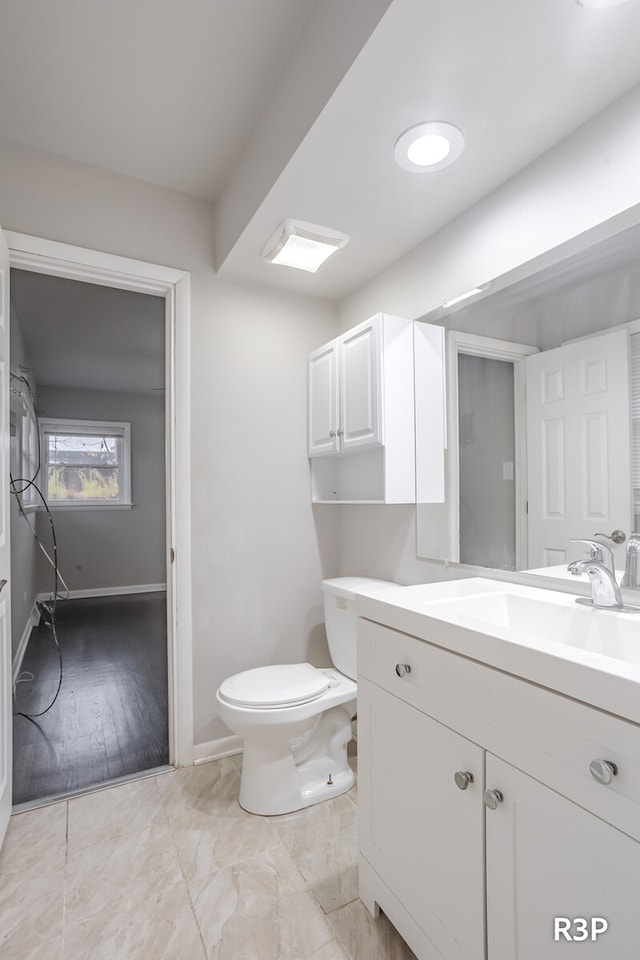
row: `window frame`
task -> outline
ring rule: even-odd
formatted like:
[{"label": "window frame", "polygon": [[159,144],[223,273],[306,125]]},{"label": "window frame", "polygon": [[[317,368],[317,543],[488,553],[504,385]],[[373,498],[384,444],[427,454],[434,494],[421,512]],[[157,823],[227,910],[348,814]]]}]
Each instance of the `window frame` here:
[{"label": "window frame", "polygon": [[[41,487],[43,495],[49,508],[58,510],[91,509],[105,509],[109,510],[130,509],[133,505],[131,497],[131,422],[39,417],[41,445]],[[106,436],[115,437],[122,440],[122,461],[119,465],[120,473],[120,497],[116,500],[86,499],[79,500],[69,499],[50,499],[48,488],[48,468],[49,464],[46,437],[52,434]]]}]

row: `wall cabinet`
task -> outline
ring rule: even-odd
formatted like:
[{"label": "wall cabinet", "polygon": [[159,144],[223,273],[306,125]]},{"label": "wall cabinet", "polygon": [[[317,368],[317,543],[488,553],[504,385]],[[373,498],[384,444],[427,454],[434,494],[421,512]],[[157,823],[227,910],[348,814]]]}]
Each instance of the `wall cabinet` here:
[{"label": "wall cabinet", "polygon": [[[383,909],[421,960],[552,960],[572,950],[566,935],[579,938],[584,926],[574,921],[604,918],[609,929],[580,942],[580,957],[623,960],[633,954],[637,940],[637,887],[640,874],[640,729],[635,725],[384,626],[360,619],[358,708],[359,768],[359,832],[361,897],[370,910]],[[607,759],[619,771],[609,784],[597,783],[588,770],[592,759]],[[554,917],[567,918],[555,931]]]},{"label": "wall cabinet", "polygon": [[[310,354],[308,368],[308,454],[311,462],[312,501],[415,503],[416,496],[415,451],[415,391],[414,386],[415,324],[411,321],[379,313]],[[442,329],[430,326],[428,333],[442,356]],[[428,370],[424,375],[429,380]]]}]

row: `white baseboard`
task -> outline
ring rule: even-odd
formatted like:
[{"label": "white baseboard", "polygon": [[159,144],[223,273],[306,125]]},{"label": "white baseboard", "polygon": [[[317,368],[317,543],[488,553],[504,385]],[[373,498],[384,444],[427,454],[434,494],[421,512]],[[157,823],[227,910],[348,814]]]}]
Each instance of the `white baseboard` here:
[{"label": "white baseboard", "polygon": [[[108,587],[73,590],[69,591],[69,599],[99,597],[157,592],[166,591],[166,583],[160,583],[158,584],[152,584],[134,585],[115,587]],[[41,601],[46,601],[50,599],[51,593],[39,593],[37,599]]]},{"label": "white baseboard", "polygon": [[39,623],[40,619],[40,615],[35,601],[14,656],[12,667],[12,683],[15,684],[21,670],[22,664],[33,627]]},{"label": "white baseboard", "polygon": [[200,744],[196,744],[193,749],[194,765],[197,765],[230,756],[238,754],[242,752],[242,739],[237,734]]}]

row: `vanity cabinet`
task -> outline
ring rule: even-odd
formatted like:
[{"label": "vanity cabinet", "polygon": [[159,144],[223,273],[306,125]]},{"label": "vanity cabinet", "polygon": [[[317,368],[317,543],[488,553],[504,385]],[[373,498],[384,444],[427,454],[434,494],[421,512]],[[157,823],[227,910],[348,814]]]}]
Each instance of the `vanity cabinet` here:
[{"label": "vanity cabinet", "polygon": [[[629,722],[439,647],[436,626],[432,644],[363,618],[359,622],[359,673],[358,696],[360,894],[369,910],[385,912],[421,960],[551,960],[573,949],[563,932],[554,940],[554,917],[567,918],[559,927],[578,939],[587,925],[588,935],[579,952],[581,957],[622,960],[634,955],[637,942],[637,893],[640,874],[640,727]],[[608,784],[596,782],[588,770],[592,759],[611,762],[618,772]],[[591,918],[604,918],[609,928],[591,941]]]},{"label": "vanity cabinet", "polygon": [[[313,501],[401,503],[415,502],[416,492],[414,354],[414,322],[384,314],[378,314],[344,333],[310,355],[308,365],[308,443]],[[427,333],[442,360],[442,328],[431,327]],[[433,382],[428,370],[419,372],[420,378]],[[437,461],[444,456],[439,448]]]}]

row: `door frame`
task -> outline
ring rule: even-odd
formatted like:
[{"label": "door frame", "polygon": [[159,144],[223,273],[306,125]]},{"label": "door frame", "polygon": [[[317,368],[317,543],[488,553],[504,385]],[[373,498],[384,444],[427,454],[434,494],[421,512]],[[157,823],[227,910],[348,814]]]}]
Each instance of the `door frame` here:
[{"label": "door frame", "polygon": [[9,250],[11,267],[165,298],[165,394],[166,548],[169,746],[169,761],[175,766],[187,766],[193,764],[193,696],[191,574],[190,429],[190,273],[181,270],[5,230],[4,234]]},{"label": "door frame", "polygon": [[451,505],[449,516],[450,559],[459,563],[460,551],[460,489],[458,399],[458,356],[461,354],[499,360],[512,363],[514,370],[515,479],[515,544],[516,570],[520,570],[527,555],[526,414],[525,379],[523,364],[526,357],[538,353],[539,349],[535,347],[453,330],[449,330],[446,335],[447,377],[447,390],[449,465],[446,499]]}]

